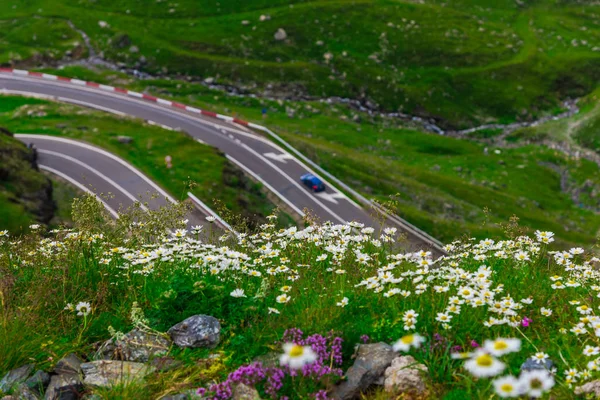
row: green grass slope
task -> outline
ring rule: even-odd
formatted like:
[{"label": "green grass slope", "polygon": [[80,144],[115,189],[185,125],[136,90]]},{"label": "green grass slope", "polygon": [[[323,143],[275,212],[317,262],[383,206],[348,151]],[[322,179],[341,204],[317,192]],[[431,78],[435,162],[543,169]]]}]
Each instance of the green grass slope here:
[{"label": "green grass slope", "polygon": [[[341,96],[373,102],[383,109],[436,117],[447,127],[462,127],[493,120],[508,121],[533,118],[555,109],[563,98],[583,95],[593,90],[600,76],[600,19],[593,3],[544,0],[530,2],[470,0],[452,2],[433,0],[421,4],[411,1],[336,1],[326,0],[304,1],[263,0],[218,2],[192,0],[145,2],[134,0],[32,0],[27,2],[0,4],[0,63],[29,65],[59,59],[69,50],[74,58],[86,54],[81,37],[66,24],[69,20],[89,36],[94,47],[108,58],[152,72],[166,72],[203,78],[216,77],[219,83],[262,88],[272,84],[270,91],[281,94],[297,93],[320,97]],[[273,36],[280,27],[286,31],[288,39],[279,41]]]},{"label": "green grass slope", "polygon": [[52,196],[52,184],[38,169],[33,159],[33,153],[22,143],[16,139],[6,130],[0,128],[0,222],[4,228],[14,233],[25,232],[31,224],[48,223],[54,217],[55,206]]}]

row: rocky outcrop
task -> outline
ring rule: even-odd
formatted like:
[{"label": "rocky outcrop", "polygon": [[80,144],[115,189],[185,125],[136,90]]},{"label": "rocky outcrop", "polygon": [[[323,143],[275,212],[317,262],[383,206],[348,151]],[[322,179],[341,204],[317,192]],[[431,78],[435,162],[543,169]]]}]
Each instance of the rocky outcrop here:
[{"label": "rocky outcrop", "polygon": [[171,343],[168,339],[158,334],[145,332],[138,329],[134,329],[128,333],[122,338],[118,340],[109,340],[104,343],[96,353],[95,358],[100,359],[106,359],[141,362],[146,362],[155,357],[164,355],[169,350]]},{"label": "rocky outcrop", "polygon": [[347,400],[356,398],[371,386],[379,382],[383,376],[386,370],[397,356],[391,346],[385,343],[369,344],[359,345],[357,356],[353,366],[349,368],[345,375],[346,380],[335,387],[331,393],[330,397],[334,399]]},{"label": "rocky outcrop", "polygon": [[82,364],[81,368],[85,377],[83,381],[85,385],[95,387],[105,387],[112,386],[124,383],[129,383],[139,381],[150,373],[154,371],[153,367],[141,363],[125,361],[100,360]]},{"label": "rocky outcrop", "polygon": [[33,215],[37,222],[46,224],[53,218],[56,207],[52,196],[53,190],[51,181],[40,172],[37,162],[37,152],[14,138],[11,132],[3,128],[0,128],[0,171],[0,197],[6,197],[9,202],[21,205],[28,213]]},{"label": "rocky outcrop", "polygon": [[175,344],[180,347],[187,348],[199,348],[197,347],[214,348],[220,342],[220,324],[218,320],[212,316],[202,315],[194,315],[179,323],[170,328],[168,332]]},{"label": "rocky outcrop", "polygon": [[385,374],[384,388],[387,392],[394,393],[412,394],[422,396],[426,393],[426,385],[422,374],[427,371],[427,367],[419,363],[411,356],[400,356],[393,359],[391,366],[386,369]]}]

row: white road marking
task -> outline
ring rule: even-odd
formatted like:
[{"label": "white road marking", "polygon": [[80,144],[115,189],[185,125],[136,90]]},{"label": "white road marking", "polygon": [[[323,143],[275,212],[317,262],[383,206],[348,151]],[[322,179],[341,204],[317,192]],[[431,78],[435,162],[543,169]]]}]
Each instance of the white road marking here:
[{"label": "white road marking", "polygon": [[14,134],[18,138],[22,137],[25,138],[34,138],[46,140],[62,142],[81,147],[98,153],[110,158],[115,161],[128,168],[156,190],[163,196],[173,203],[177,203],[177,201],[155,183],[134,167],[122,159],[116,156],[115,155],[97,147],[77,141],[54,136],[31,134]]},{"label": "white road marking", "polygon": [[[164,111],[170,114],[180,116],[188,120],[192,120],[203,125],[208,125],[220,130],[224,130],[262,142],[278,150],[282,153],[289,154],[288,152],[273,142],[254,133],[249,133],[236,129],[221,125],[199,118],[195,118],[187,114],[180,112],[169,107],[164,107],[157,104],[135,99],[112,92],[95,90],[86,86],[84,90],[98,94],[101,94],[133,102],[137,102],[147,107],[154,108]],[[291,159],[316,176],[321,176],[297,158],[290,154]],[[363,209],[344,194],[340,192],[351,204],[360,209]],[[68,86],[63,83],[57,82],[58,83],[45,81],[50,85],[55,84],[59,86]],[[140,98],[143,96],[139,93],[128,91],[128,93]],[[233,117],[224,116],[223,120],[227,122],[233,121]],[[18,78],[12,77],[19,80],[36,81],[34,78]],[[187,110],[199,113],[201,111],[188,106]],[[335,186],[328,184],[327,180],[321,178],[330,188],[335,189]],[[63,98],[65,101],[70,99]]]},{"label": "white road marking", "polygon": [[278,154],[271,152],[267,153],[262,154],[268,158],[278,161],[278,162],[287,163],[286,160],[292,159],[294,158],[291,154],[287,153],[282,153]]},{"label": "white road marking", "polygon": [[253,177],[281,199],[285,203],[293,210],[303,218],[306,214],[301,210],[273,187],[258,175],[241,163],[231,156],[226,154],[226,158]]},{"label": "white road marking", "polygon": [[338,205],[338,201],[335,199],[343,199],[345,196],[341,193],[337,192],[333,193],[327,193],[323,191],[324,192],[315,193],[315,195],[326,200],[331,202]]},{"label": "white road marking", "polygon": [[98,201],[100,201],[109,212],[114,218],[118,218],[118,213],[113,209],[102,199],[88,188],[78,182],[69,176],[59,171],[41,164],[38,164],[39,168],[47,171],[64,179],[72,184],[81,190],[92,195],[96,197]]},{"label": "white road marking", "polygon": [[[259,158],[265,163],[270,166],[279,173],[287,180],[303,192],[304,188],[295,180],[290,177],[281,169],[259,153],[244,143],[241,143],[241,146]],[[343,224],[347,222],[339,216],[324,204],[312,196],[312,200],[332,215],[336,219]]]},{"label": "white road marking", "polygon": [[38,152],[44,154],[48,154],[53,156],[62,158],[74,163],[90,171],[98,176],[123,193],[127,197],[134,202],[139,202],[141,207],[144,211],[148,211],[148,208],[141,203],[141,201],[125,189],[113,180],[99,171],[94,168],[75,158],[65,154],[53,151],[41,149],[38,149]]}]

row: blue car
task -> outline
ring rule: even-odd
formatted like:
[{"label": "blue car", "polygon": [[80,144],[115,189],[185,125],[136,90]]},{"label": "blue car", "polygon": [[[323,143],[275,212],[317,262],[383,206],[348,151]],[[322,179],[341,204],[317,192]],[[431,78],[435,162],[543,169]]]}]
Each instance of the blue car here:
[{"label": "blue car", "polygon": [[325,186],[323,182],[317,177],[312,174],[308,173],[303,175],[300,178],[303,184],[308,187],[315,192],[320,192],[325,190]]}]

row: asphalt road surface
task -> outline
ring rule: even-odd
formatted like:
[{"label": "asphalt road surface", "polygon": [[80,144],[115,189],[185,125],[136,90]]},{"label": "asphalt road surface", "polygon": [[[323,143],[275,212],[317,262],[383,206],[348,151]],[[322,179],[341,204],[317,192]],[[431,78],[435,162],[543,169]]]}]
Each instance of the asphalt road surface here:
[{"label": "asphalt road surface", "polygon": [[[381,226],[372,215],[326,181],[326,192],[314,193],[300,182],[299,177],[306,172],[314,172],[298,159],[267,139],[241,126],[200,116],[184,110],[180,110],[117,93],[106,92],[94,88],[71,85],[60,81],[48,81],[32,77],[13,76],[0,73],[0,89],[8,92],[49,96],[57,100],[94,108],[121,115],[125,114],[153,122],[168,128],[181,130],[195,138],[224,152],[230,160],[262,183],[298,214],[303,215],[307,210],[324,221],[339,223],[357,221],[376,228]],[[101,165],[99,160],[89,161],[87,151],[79,146],[62,147],[66,144],[40,139],[36,144],[43,158],[54,166],[70,164],[72,168],[85,168],[64,157],[53,154],[60,153],[86,160],[101,168],[95,168],[116,182],[134,197],[147,192],[148,187],[135,180],[131,180],[131,175],[117,165]],[[387,224],[405,232],[412,247],[435,250],[435,245],[429,240],[406,229],[399,222],[388,220]],[[123,201],[130,196],[113,186],[111,191]],[[90,176],[94,173],[88,169],[86,175]],[[165,135],[174,134],[165,129]]]}]

